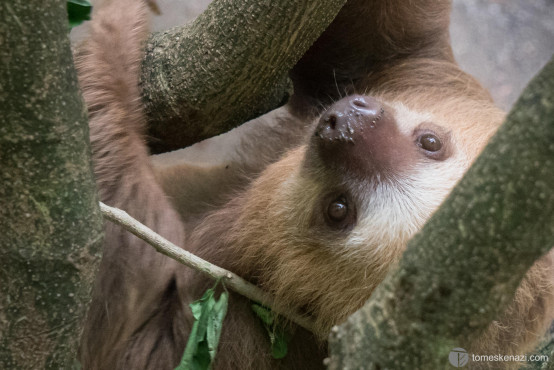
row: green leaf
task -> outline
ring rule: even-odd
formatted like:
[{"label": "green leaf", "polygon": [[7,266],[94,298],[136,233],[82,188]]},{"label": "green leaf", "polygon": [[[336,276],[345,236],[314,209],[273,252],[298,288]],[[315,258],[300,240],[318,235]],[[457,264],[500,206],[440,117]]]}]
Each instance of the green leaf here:
[{"label": "green leaf", "polygon": [[275,314],[269,309],[263,306],[254,303],[251,307],[256,314],[262,321],[265,325],[272,325],[274,321],[274,318]]},{"label": "green leaf", "polygon": [[289,335],[285,330],[281,329],[276,332],[274,336],[274,340],[272,343],[272,354],[273,358],[277,359],[281,359],[285,357],[288,351],[288,343],[290,339]]},{"label": "green leaf", "polygon": [[272,357],[276,359],[281,359],[285,357],[288,351],[288,343],[291,338],[290,334],[285,329],[282,325],[279,324],[278,316],[274,312],[267,308],[255,303],[251,307],[262,322],[268,334],[271,346]]},{"label": "green leaf", "polygon": [[68,18],[70,28],[72,28],[79,25],[86,20],[90,20],[90,15],[92,8],[92,4],[87,0],[67,0],[67,4]]},{"label": "green leaf", "polygon": [[228,292],[222,292],[218,300],[215,299],[215,286],[207,290],[200,299],[190,304],[191,309],[195,320],[182,358],[180,363],[175,370],[205,370],[210,369],[216,355],[217,347],[219,342],[223,321],[227,312],[228,300]]},{"label": "green leaf", "polygon": [[201,318],[202,314],[208,305],[211,305],[215,302],[213,297],[215,292],[213,288],[209,288],[200,299],[189,304],[194,316],[195,320],[199,320]]},{"label": "green leaf", "polygon": [[208,318],[207,336],[208,351],[212,362],[214,361],[218,344],[219,342],[224,317],[226,316],[228,304],[228,292],[222,292],[219,299],[213,306]]}]

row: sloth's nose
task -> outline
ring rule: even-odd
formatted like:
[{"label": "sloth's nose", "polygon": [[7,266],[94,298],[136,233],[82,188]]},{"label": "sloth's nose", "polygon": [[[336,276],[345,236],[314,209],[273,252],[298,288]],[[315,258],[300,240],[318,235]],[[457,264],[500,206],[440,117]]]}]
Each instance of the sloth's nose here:
[{"label": "sloth's nose", "polygon": [[320,159],[319,163],[327,168],[336,169],[342,174],[345,170],[364,179],[376,174],[386,174],[398,171],[415,156],[413,152],[415,147],[410,137],[402,134],[398,129],[394,111],[391,107],[370,96],[353,95],[342,99],[333,104],[321,117],[317,124],[308,156],[316,155]]},{"label": "sloth's nose", "polygon": [[321,117],[315,131],[315,136],[324,141],[331,142],[355,142],[357,137],[366,129],[371,129],[379,125],[384,111],[382,104],[372,97],[368,96],[354,95],[342,99],[333,104]]}]

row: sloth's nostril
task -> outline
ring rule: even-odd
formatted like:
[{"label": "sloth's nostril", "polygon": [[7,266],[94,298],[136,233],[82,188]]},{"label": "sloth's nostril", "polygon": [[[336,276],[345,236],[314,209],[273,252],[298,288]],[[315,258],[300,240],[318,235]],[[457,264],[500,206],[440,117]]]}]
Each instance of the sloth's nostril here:
[{"label": "sloth's nostril", "polygon": [[352,105],[353,105],[360,108],[368,108],[369,106],[368,104],[363,98],[359,97],[352,100]]},{"label": "sloth's nostril", "polygon": [[337,118],[336,114],[330,114],[327,118],[326,120],[328,123],[330,127],[330,128],[334,130],[336,127],[337,122]]}]

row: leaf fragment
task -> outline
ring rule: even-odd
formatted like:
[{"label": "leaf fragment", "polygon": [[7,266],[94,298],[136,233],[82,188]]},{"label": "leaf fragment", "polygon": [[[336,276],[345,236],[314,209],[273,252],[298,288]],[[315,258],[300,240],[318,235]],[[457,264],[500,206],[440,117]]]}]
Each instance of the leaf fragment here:
[{"label": "leaf fragment", "polygon": [[92,8],[92,4],[87,0],[67,0],[67,7],[68,15],[69,27],[72,28],[79,25],[85,21],[91,19],[90,16]]},{"label": "leaf fragment", "polygon": [[251,305],[252,309],[261,320],[268,334],[271,345],[272,357],[276,359],[281,359],[285,357],[288,351],[288,342],[290,341],[291,337],[290,333],[279,323],[278,316],[270,309],[255,303]]},{"label": "leaf fragment", "polygon": [[215,294],[215,286],[206,291],[202,297],[189,305],[195,319],[183,356],[180,363],[174,370],[205,370],[210,369],[215,358],[222,328],[223,321],[227,313],[228,301],[228,294],[226,291],[221,293],[220,297],[216,301]]}]

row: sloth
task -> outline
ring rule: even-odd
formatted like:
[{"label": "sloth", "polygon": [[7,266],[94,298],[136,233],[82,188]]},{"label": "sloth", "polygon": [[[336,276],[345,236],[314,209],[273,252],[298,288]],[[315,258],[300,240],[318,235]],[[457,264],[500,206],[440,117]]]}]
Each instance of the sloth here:
[{"label": "sloth", "polygon": [[[314,333],[291,324],[287,326],[291,335],[287,357],[273,360],[266,331],[246,298],[232,292],[214,367],[220,369],[321,369],[326,355],[325,341],[330,329],[361,307],[402,253],[409,239],[418,232],[460,179],[506,116],[494,105],[487,91],[460,69],[453,58],[448,39],[449,1],[424,1],[417,6],[408,1],[350,0],[335,20],[290,73],[296,92],[289,103],[249,123],[231,157],[222,165],[200,166],[181,161],[157,166],[151,161],[145,139],[147,123],[141,108],[138,78],[143,43],[148,33],[146,9],[141,1],[120,0],[102,5],[93,17],[91,36],[76,52],[76,64],[90,119],[90,134],[95,174],[101,201],[122,209],[169,240],[211,262],[236,273],[274,295],[284,305],[300,311],[315,321]],[[179,362],[194,320],[188,306],[214,283],[200,274],[164,256],[118,226],[107,223],[103,257],[81,340],[79,358],[84,369],[173,369]],[[522,354],[534,347],[552,321],[552,257],[549,253],[534,265],[523,280],[509,308],[493,322],[478,342],[462,344],[478,353]],[[160,156],[154,163],[164,162],[170,155]],[[341,97],[335,86],[340,86],[347,92]]]}]

